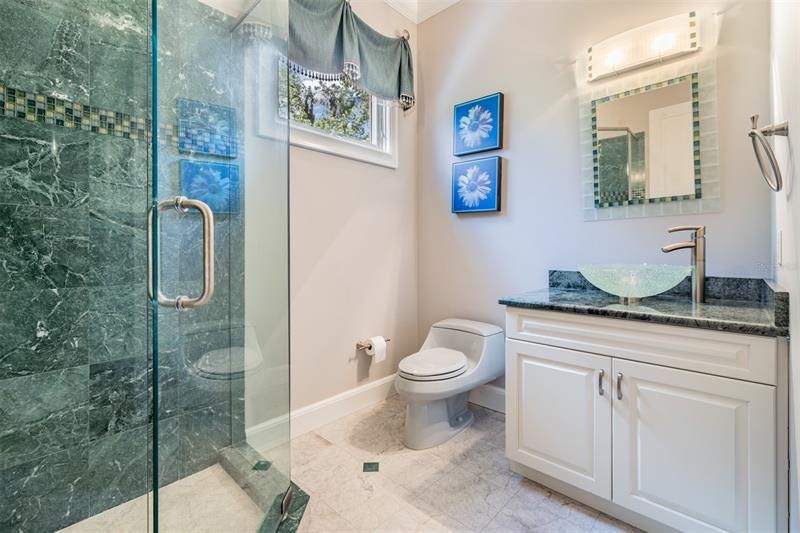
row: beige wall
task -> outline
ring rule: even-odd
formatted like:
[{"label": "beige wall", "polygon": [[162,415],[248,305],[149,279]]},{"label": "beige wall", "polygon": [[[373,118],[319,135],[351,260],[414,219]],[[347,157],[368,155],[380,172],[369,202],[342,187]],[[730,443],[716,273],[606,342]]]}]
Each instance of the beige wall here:
[{"label": "beige wall", "polygon": [[[800,196],[797,191],[800,184],[800,165],[796,158],[800,151],[800,136],[796,133],[800,125],[800,109],[797,104],[800,93],[800,66],[797,55],[800,45],[797,23],[800,19],[800,2],[775,0],[772,3],[772,44],[773,122],[788,120],[790,124],[790,139],[780,138],[774,140],[775,150],[786,180],[785,190],[774,197],[776,228],[776,275],[778,283],[790,292],[791,337],[800,340],[800,269],[798,263],[800,248]],[[790,460],[793,465],[800,464],[796,449],[799,436],[800,425],[797,418],[800,411],[800,396],[797,392],[797,385],[800,381],[800,349],[795,341],[791,346],[791,435],[792,447]],[[797,469],[792,467],[792,505],[793,531],[798,531],[798,496],[800,489],[797,479]]]},{"label": "beige wall", "polygon": [[[395,170],[293,147],[290,151],[291,303],[292,409],[296,409],[394,373],[398,360],[418,348],[417,319],[417,226],[416,136],[418,111],[399,112],[399,167]],[[390,36],[403,28],[410,30],[412,51],[418,50],[416,26],[380,0],[351,0],[355,13],[380,32]],[[370,358],[355,350],[356,340],[374,335],[390,337],[388,361],[372,365]]]},{"label": "beige wall", "polygon": [[[651,21],[697,8],[691,1],[567,1],[557,2],[465,0],[415,27],[380,0],[352,0],[356,13],[386,35],[408,27],[416,61],[418,107],[400,118],[400,167],[394,170],[291,147],[292,409],[296,409],[393,373],[400,358],[416,350],[430,323],[448,316],[460,316],[502,324],[504,310],[496,304],[497,297],[545,286],[548,268],[575,268],[580,262],[687,262],[689,254],[662,255],[658,248],[677,237],[666,235],[667,226],[697,222],[709,226],[709,275],[769,276],[772,270],[770,251],[770,196],[760,181],[745,134],[750,112],[769,113],[769,10],[767,1],[704,2],[703,9],[723,11],[718,48],[718,121],[722,185],[721,213],[584,223],[582,209],[577,93],[573,62],[593,42]],[[503,210],[500,214],[457,216],[450,214],[452,105],[499,90],[506,95]],[[391,337],[389,361],[376,365],[353,348],[357,339],[377,334]]]},{"label": "beige wall", "polygon": [[[451,315],[503,324],[504,309],[496,303],[498,297],[546,286],[548,268],[574,269],[580,262],[688,263],[688,252],[663,255],[659,247],[681,237],[665,233],[668,226],[691,223],[708,225],[708,271],[709,275],[770,276],[770,198],[755,165],[746,135],[749,114],[769,110],[769,3],[752,1],[735,3],[680,1],[464,1],[420,24],[419,93],[419,205],[420,243],[419,330],[424,331],[432,322]],[[698,8],[724,12],[718,46],[718,121],[722,187],[721,213],[594,222],[583,222],[577,91],[573,63],[591,44],[633,27]],[[500,214],[458,215],[450,214],[452,104],[495,92],[505,93],[505,149],[497,153],[504,158],[503,209]]]}]

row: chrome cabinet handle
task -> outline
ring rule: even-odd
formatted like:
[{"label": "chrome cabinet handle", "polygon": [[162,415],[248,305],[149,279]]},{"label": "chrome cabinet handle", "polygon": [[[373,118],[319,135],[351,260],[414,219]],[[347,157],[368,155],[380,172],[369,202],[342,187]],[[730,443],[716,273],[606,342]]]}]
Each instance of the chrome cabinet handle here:
[{"label": "chrome cabinet handle", "polygon": [[618,400],[622,400],[623,398],[621,387],[622,383],[623,375],[620,371],[617,375],[617,384],[616,382],[617,390],[617,396]]},{"label": "chrome cabinet handle", "polygon": [[[150,209],[148,213],[147,247],[148,259],[148,292],[151,299],[157,298],[158,305],[173,307],[178,310],[184,310],[203,306],[208,304],[213,295],[215,282],[214,265],[214,222],[213,213],[207,204],[199,200],[190,199],[183,196],[178,196],[173,199],[159,202],[157,207]],[[153,224],[155,216],[172,207],[183,214],[193,208],[199,211],[202,217],[203,225],[203,288],[200,296],[194,298],[184,295],[180,295],[174,298],[169,298],[162,293],[157,283],[154,288],[154,252],[153,248],[154,232]],[[160,263],[157,257],[156,262]]]},{"label": "chrome cabinet handle", "polygon": [[600,396],[604,396],[604,391],[603,384],[605,372],[603,368],[599,371],[598,380],[598,391]]}]

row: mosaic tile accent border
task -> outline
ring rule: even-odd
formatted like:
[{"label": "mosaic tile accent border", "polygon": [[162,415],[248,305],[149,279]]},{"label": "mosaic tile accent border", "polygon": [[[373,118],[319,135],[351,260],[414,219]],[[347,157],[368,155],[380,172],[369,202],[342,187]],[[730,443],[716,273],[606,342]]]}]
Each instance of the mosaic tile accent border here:
[{"label": "mosaic tile accent border", "polygon": [[90,106],[54,97],[12,88],[0,82],[0,116],[22,119],[32,122],[47,124],[136,140],[150,140],[150,121],[143,118]]},{"label": "mosaic tile accent border", "polygon": [[236,121],[234,108],[211,104],[185,98],[178,98],[176,106],[176,110],[178,118],[178,148],[181,153],[191,153],[195,152],[234,159],[237,155],[237,144],[235,139]]},{"label": "mosaic tile accent border", "polygon": [[[57,126],[129,139],[134,141],[147,142],[151,140],[151,122],[146,118],[99,108],[54,97],[9,87],[0,81],[0,117],[14,118],[31,122]],[[159,144],[168,145],[178,151],[182,136],[186,132],[181,132],[178,124],[161,124],[158,129]],[[226,149],[236,154],[239,149],[239,141],[235,139],[228,144]],[[197,151],[203,153],[209,152],[198,145]],[[211,152],[207,155],[225,155]],[[228,154],[227,158],[234,157]]]},{"label": "mosaic tile accent border", "polygon": [[[597,99],[591,101],[592,150],[593,164],[593,187],[595,208],[605,208],[617,206],[623,206],[697,199],[702,198],[701,174],[700,125],[699,74],[695,72],[691,74],[669,79],[661,82],[650,84]],[[599,146],[597,126],[597,105],[604,103],[682,83],[690,80],[692,96],[693,122],[694,172],[694,178],[695,190],[694,194],[653,198],[630,198],[609,202],[602,202],[600,196],[599,169]]]}]

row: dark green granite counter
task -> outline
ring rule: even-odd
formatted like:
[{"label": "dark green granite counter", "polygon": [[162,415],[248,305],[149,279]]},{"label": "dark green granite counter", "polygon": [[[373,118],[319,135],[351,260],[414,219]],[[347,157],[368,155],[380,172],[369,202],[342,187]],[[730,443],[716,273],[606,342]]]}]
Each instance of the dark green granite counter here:
[{"label": "dark green granite counter", "polygon": [[621,305],[617,297],[596,289],[575,272],[554,271],[550,273],[550,287],[500,299],[499,303],[506,306],[598,316],[745,334],[777,337],[789,335],[788,293],[777,290],[771,282],[764,280],[729,278],[708,278],[706,285],[707,294],[706,303],[694,304],[682,285],[668,294],[643,299],[640,305]]}]

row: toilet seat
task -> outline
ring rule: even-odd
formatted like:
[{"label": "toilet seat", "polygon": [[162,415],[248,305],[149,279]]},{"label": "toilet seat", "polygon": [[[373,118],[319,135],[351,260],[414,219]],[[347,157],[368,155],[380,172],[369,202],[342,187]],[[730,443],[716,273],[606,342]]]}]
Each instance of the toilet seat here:
[{"label": "toilet seat", "polygon": [[399,362],[399,375],[407,379],[417,381],[436,381],[454,378],[467,371],[467,357],[460,351],[440,347],[420,351],[404,358]]},{"label": "toilet seat", "polygon": [[260,350],[247,347],[234,346],[227,348],[216,349],[205,353],[194,363],[193,368],[199,377],[211,380],[224,380],[241,379],[247,374],[252,374],[259,370],[263,363],[263,359]]}]

